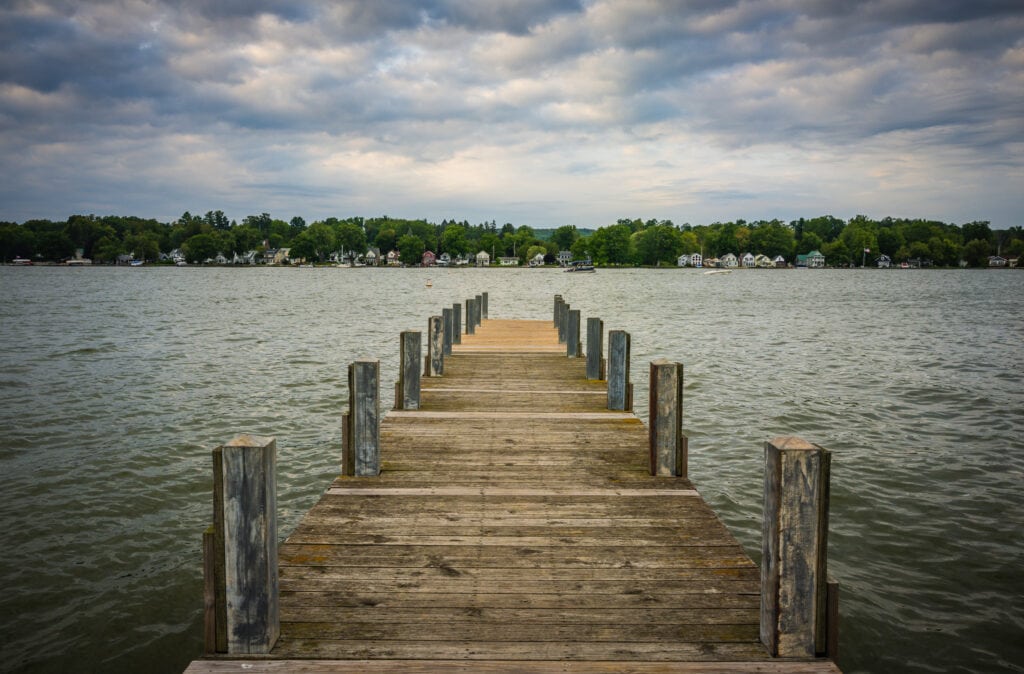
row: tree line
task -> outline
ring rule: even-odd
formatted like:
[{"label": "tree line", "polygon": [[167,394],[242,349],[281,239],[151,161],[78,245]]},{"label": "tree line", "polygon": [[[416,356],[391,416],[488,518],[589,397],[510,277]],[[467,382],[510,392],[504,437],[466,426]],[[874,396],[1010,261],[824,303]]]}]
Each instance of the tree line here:
[{"label": "tree line", "polygon": [[455,257],[485,251],[493,257],[516,256],[522,264],[540,254],[550,263],[560,250],[571,250],[575,259],[589,259],[601,266],[674,266],[679,255],[700,252],[706,258],[748,252],[793,260],[796,255],[819,250],[831,266],[858,265],[885,254],[895,262],[917,260],[937,266],[986,266],[990,255],[1018,258],[1024,250],[1024,229],[1019,226],[994,231],[986,220],[958,225],[923,219],[884,218],[876,221],[861,214],[847,221],[829,215],[786,222],[778,220],[715,222],[707,225],[675,224],[670,220],[624,218],[592,231],[569,225],[543,230],[506,223],[500,227],[494,221],[475,224],[445,219],[441,223],[388,217],[333,217],[307,224],[301,216],[282,221],[264,213],[246,216],[239,224],[219,210],[196,216],[187,211],[172,224],[131,216],[72,215],[66,221],[30,220],[22,223],[0,222],[0,259],[6,262],[16,257],[59,262],[80,254],[102,264],[126,257],[151,261],[179,249],[189,262],[203,262],[220,254],[229,259],[255,251],[259,257],[269,251],[288,247],[291,258],[318,261],[376,248],[383,254],[397,249],[404,264],[417,264],[426,250]]}]

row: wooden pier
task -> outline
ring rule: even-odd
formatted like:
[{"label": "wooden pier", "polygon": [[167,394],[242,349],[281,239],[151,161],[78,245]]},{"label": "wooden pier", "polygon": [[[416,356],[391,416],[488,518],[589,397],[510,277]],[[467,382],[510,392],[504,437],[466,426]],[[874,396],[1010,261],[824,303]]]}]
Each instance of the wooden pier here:
[{"label": "wooden pier", "polygon": [[771,658],[760,636],[762,573],[685,477],[652,477],[652,432],[629,410],[609,410],[609,383],[587,379],[587,360],[569,356],[552,321],[481,320],[458,344],[446,339],[442,376],[422,376],[416,409],[391,410],[379,421],[379,476],[339,476],[277,551],[280,631],[269,653],[258,655],[210,655],[189,665],[188,673],[240,671],[365,672],[840,672],[829,658]]}]

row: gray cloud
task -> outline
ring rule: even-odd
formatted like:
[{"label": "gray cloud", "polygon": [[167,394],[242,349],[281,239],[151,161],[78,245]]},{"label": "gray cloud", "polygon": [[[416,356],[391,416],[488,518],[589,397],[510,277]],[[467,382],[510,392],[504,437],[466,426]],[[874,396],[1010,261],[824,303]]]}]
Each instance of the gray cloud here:
[{"label": "gray cloud", "polygon": [[[649,0],[445,0],[389,2],[197,2],[52,2],[12,4],[0,10],[0,142],[4,219],[65,216],[87,202],[164,218],[208,208],[253,210],[259,201],[311,219],[363,207],[368,214],[401,206],[411,215],[446,216],[461,208],[507,207],[534,225],[587,213],[598,224],[638,210],[680,221],[777,215],[727,209],[777,208],[781,194],[793,194],[793,215],[813,215],[822,200],[805,200],[807,193],[834,199],[833,211],[865,209],[837,186],[844,171],[880,206],[907,207],[907,195],[950,204],[949,220],[983,218],[1010,226],[1021,210],[1020,191],[1002,188],[1023,172],[1019,145],[1024,129],[1024,13],[1019,3],[887,0],[868,3],[783,0],[740,2]],[[977,203],[957,203],[931,186],[951,181],[982,186]]]}]

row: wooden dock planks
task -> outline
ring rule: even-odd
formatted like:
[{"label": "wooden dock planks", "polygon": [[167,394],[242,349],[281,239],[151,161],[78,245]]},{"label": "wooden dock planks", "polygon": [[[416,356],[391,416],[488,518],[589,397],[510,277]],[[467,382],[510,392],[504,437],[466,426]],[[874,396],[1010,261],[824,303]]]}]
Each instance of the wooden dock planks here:
[{"label": "wooden dock planks", "polygon": [[[270,656],[295,666],[287,671],[438,671],[839,672],[831,661],[772,661],[759,641],[759,571],[686,479],[649,476],[647,428],[631,413],[607,411],[606,384],[585,379],[585,359],[567,357],[549,321],[486,321],[456,345],[444,364],[444,376],[422,378],[421,411],[390,412],[380,425],[382,474],[373,478],[338,478],[280,548],[281,636]],[[188,672],[233,671],[226,662],[196,661]],[[279,671],[281,663],[246,661],[247,671]]]}]

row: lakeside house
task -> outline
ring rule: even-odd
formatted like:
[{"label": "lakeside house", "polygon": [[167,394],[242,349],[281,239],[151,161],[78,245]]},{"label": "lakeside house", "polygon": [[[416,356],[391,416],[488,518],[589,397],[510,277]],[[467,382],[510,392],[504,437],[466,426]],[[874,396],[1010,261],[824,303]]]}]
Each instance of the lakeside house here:
[{"label": "lakeside house", "polygon": [[724,268],[737,268],[739,264],[737,256],[731,253],[727,253],[719,258],[718,266]]},{"label": "lakeside house", "polygon": [[448,267],[451,263],[451,258],[450,253],[444,252],[437,258],[436,265],[439,267]]},{"label": "lakeside house", "polygon": [[682,254],[677,259],[677,266],[682,267],[686,267],[690,265],[690,255],[686,254]]},{"label": "lakeside house", "polygon": [[886,269],[891,268],[892,263],[891,259],[888,255],[882,254],[876,260],[876,264],[877,268],[882,269]]},{"label": "lakeside house", "polygon": [[816,250],[813,250],[806,254],[797,255],[796,260],[796,267],[801,268],[824,268],[825,264],[825,258],[823,254]]},{"label": "lakeside house", "polygon": [[423,267],[435,266],[436,262],[436,254],[428,250],[423,253],[421,260],[421,263]]},{"label": "lakeside house", "polygon": [[1007,259],[999,255],[995,255],[988,258],[988,267],[1007,267]]},{"label": "lakeside house", "polygon": [[490,255],[485,251],[482,250],[477,253],[475,260],[477,267],[486,267],[490,265]]},{"label": "lakeside house", "polygon": [[386,262],[387,266],[400,266],[400,253],[396,250],[392,250],[387,253]]},{"label": "lakeside house", "polygon": [[543,253],[537,253],[534,257],[529,260],[528,265],[530,267],[540,267],[544,265],[544,257],[545,257]]},{"label": "lakeside house", "polygon": [[573,258],[572,252],[568,250],[559,250],[557,257],[558,264],[563,267],[567,266],[572,262]]},{"label": "lakeside house", "polygon": [[776,268],[784,268],[788,266],[786,261],[784,257],[778,254],[773,260],[773,266]]},{"label": "lakeside house", "polygon": [[749,252],[743,254],[739,259],[739,263],[745,268],[754,268],[756,265],[755,256]]},{"label": "lakeside house", "polygon": [[768,268],[774,268],[775,264],[773,260],[767,256],[763,254],[758,254],[754,259],[754,264],[755,268],[765,269]]},{"label": "lakeside house", "polygon": [[519,258],[512,256],[499,256],[499,262],[500,266],[519,266]]}]

